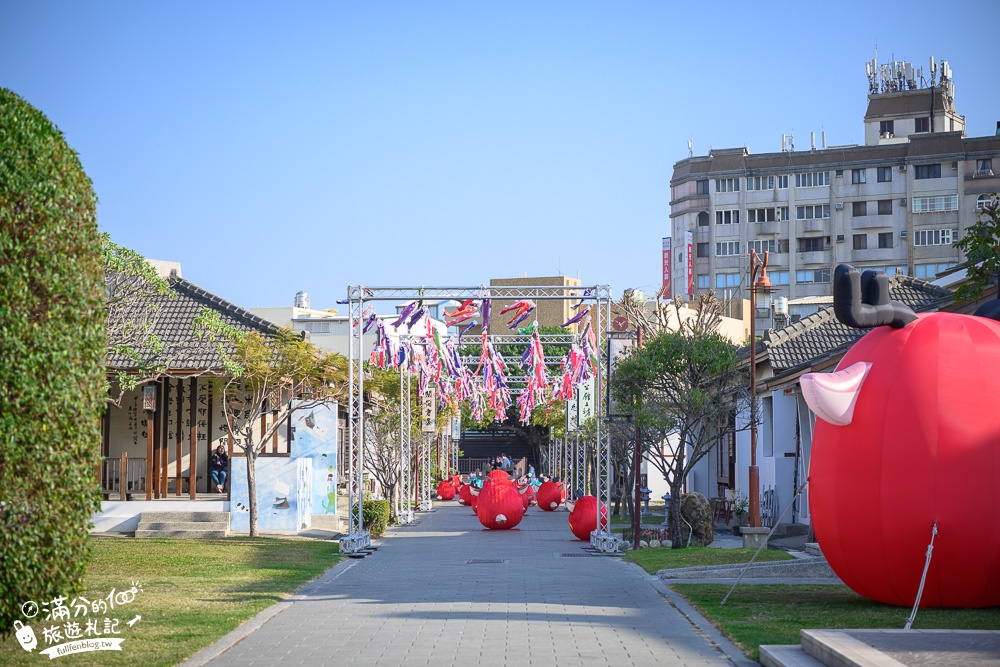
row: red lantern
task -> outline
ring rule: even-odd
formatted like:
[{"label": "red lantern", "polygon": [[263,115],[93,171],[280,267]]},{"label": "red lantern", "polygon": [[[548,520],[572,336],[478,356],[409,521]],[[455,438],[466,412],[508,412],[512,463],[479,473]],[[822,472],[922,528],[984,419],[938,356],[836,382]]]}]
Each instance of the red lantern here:
[{"label": "red lantern", "polygon": [[[597,497],[590,495],[579,498],[575,503],[567,503],[567,507],[571,509],[568,521],[571,532],[579,539],[586,541],[590,539],[590,534],[597,529]],[[608,508],[602,504],[602,514],[606,514]]]},{"label": "red lantern", "polygon": [[508,530],[517,526],[523,517],[524,510],[521,497],[514,485],[506,482],[486,482],[478,497],[477,513],[480,523],[489,529],[498,530]]},{"label": "red lantern", "polygon": [[561,490],[555,483],[550,480],[542,483],[536,493],[536,502],[539,508],[545,511],[553,511],[558,508],[562,500]]},{"label": "red lantern", "polygon": [[463,484],[459,490],[458,498],[458,502],[463,505],[472,506],[472,498],[474,497],[471,491],[471,484]]},{"label": "red lantern", "polygon": [[437,489],[437,500],[454,500],[456,493],[456,489],[450,480],[444,480],[439,483]]},{"label": "red lantern", "polygon": [[825,557],[836,574],[858,594],[885,603],[909,606],[915,602],[935,521],[938,527],[921,602],[922,607],[984,607],[1000,605],[1000,518],[995,510],[1000,506],[1000,321],[949,313],[924,314],[902,328],[876,327],[855,344],[840,363],[836,374],[809,374],[802,378],[803,393],[817,416],[811,457],[809,499],[812,523]]}]

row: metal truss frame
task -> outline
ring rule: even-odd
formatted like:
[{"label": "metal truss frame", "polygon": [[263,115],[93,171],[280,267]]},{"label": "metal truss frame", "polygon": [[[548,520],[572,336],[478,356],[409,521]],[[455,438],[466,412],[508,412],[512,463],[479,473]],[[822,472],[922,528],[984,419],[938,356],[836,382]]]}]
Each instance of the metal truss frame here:
[{"label": "metal truss frame", "polygon": [[411,431],[412,426],[411,409],[411,374],[408,368],[400,370],[400,400],[401,404],[400,427],[400,449],[399,502],[397,513],[397,520],[402,525],[408,525],[414,523],[413,494],[413,475]]},{"label": "metal truss frame", "polygon": [[[366,551],[370,544],[370,534],[363,526],[364,414],[364,363],[362,325],[366,303],[384,301],[493,299],[512,300],[529,299],[535,301],[556,300],[565,301],[586,300],[594,302],[591,312],[593,329],[598,341],[596,386],[597,403],[596,494],[599,506],[610,508],[611,478],[611,447],[609,430],[602,424],[606,403],[602,398],[607,390],[605,377],[608,361],[600,339],[610,330],[612,297],[610,285],[580,286],[499,286],[447,287],[372,287],[353,285],[348,287],[349,338],[348,371],[348,430],[350,441],[348,450],[349,484],[349,534],[340,539],[340,553],[353,554]],[[598,510],[597,529],[591,535],[591,544],[603,552],[620,551],[622,538],[611,533],[609,512]],[[430,437],[424,445],[425,463],[430,461]],[[562,460],[566,460],[566,443],[564,438]],[[490,340],[501,340],[493,335]],[[429,479],[423,480],[429,488]],[[425,466],[428,477],[430,467]]]}]

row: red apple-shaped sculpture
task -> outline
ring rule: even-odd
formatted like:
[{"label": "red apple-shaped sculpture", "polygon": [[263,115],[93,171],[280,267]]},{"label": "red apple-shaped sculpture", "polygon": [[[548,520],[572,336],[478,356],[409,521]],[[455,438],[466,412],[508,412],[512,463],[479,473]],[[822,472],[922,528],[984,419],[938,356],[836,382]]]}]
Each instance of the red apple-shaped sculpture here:
[{"label": "red apple-shaped sculpture", "polygon": [[984,607],[1000,605],[1000,518],[996,510],[1000,496],[1000,322],[988,318],[947,313],[924,314],[898,329],[879,325],[857,342],[842,360],[834,374],[808,374],[802,378],[803,394],[818,417],[812,443],[809,498],[811,517],[817,539],[832,569],[854,592],[879,602],[907,606],[914,605],[935,523],[938,529],[920,605],[924,607]]},{"label": "red apple-shaped sculpture", "polygon": [[471,506],[472,502],[473,495],[471,491],[471,484],[464,484],[459,488],[458,498],[458,502],[463,505]]},{"label": "red apple-shaped sculpture", "polygon": [[523,517],[524,510],[521,495],[513,484],[508,481],[491,481],[485,483],[479,495],[476,511],[480,523],[488,529],[499,530],[508,530],[518,525]]},{"label": "red apple-shaped sculpture", "polygon": [[437,500],[452,500],[455,498],[456,492],[455,488],[450,479],[439,482],[437,489]]},{"label": "red apple-shaped sculpture", "polygon": [[571,532],[579,539],[586,541],[590,539],[591,532],[597,530],[597,500],[595,496],[589,495],[579,498],[575,503],[566,502],[567,508],[571,510],[568,521]]},{"label": "red apple-shaped sculpture", "polygon": [[550,480],[542,483],[536,493],[536,502],[539,508],[545,511],[553,511],[558,508],[562,500],[561,490],[555,483]]}]

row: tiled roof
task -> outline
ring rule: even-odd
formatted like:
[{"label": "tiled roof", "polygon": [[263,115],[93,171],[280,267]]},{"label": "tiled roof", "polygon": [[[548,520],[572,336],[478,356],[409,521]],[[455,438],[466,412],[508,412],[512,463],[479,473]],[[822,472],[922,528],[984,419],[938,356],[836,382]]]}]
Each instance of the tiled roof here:
[{"label": "tiled roof", "polygon": [[[278,326],[261,318],[182,278],[172,277],[167,280],[175,297],[164,296],[152,299],[151,304],[158,308],[154,322],[154,333],[164,345],[163,351],[156,358],[152,352],[142,355],[142,362],[156,365],[165,364],[168,372],[215,371],[223,368],[217,341],[197,338],[192,321],[206,307],[218,312],[222,321],[243,331],[257,331],[264,334],[274,334],[279,330]],[[110,371],[127,371],[135,368],[134,361],[109,349],[107,366]]]},{"label": "tiled roof", "polygon": [[[837,320],[831,306],[810,315],[797,322],[777,331],[768,331],[758,343],[757,354],[767,353],[775,376],[799,367],[811,365],[842,353],[865,334],[868,330],[851,328]],[[952,291],[933,285],[927,281],[897,274],[889,279],[890,298],[909,306],[916,312],[935,311],[952,300]],[[749,347],[741,349],[741,356],[749,356]]]}]

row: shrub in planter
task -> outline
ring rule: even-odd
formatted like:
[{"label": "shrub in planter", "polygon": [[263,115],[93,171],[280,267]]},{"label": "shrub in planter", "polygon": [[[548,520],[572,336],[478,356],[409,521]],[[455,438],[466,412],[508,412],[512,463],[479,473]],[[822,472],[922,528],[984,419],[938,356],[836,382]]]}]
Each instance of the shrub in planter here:
[{"label": "shrub in planter", "polygon": [[390,516],[390,500],[364,500],[362,504],[362,519],[364,527],[368,530],[373,538],[379,537],[385,532]]}]

